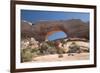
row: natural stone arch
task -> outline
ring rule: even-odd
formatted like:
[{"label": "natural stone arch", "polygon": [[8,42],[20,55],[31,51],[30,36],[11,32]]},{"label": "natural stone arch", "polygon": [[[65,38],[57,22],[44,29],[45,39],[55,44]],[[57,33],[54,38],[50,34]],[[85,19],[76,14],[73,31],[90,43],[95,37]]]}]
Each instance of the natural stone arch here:
[{"label": "natural stone arch", "polygon": [[[67,29],[63,28],[63,27],[56,24],[51,25],[51,26],[48,24],[49,25],[44,24],[40,25],[40,27],[38,26],[37,30],[34,31],[38,33],[39,34],[35,34],[36,36],[36,40],[39,40],[41,43],[41,41],[45,41],[47,36],[48,36],[54,32],[61,31],[62,31],[66,34],[68,35],[70,33],[67,33]],[[41,29],[41,32],[38,31],[38,27],[40,31]],[[37,37],[38,35],[38,39]],[[35,37],[35,36],[34,35],[34,37]]]},{"label": "natural stone arch", "polygon": [[[35,23],[32,25],[31,25],[27,23],[23,23],[22,21],[21,34],[22,36],[25,35],[23,36],[34,37],[37,41],[41,42],[46,40],[45,39],[47,35],[49,32],[58,31],[60,30],[64,32],[68,35],[68,37],[83,38],[87,39],[88,41],[89,39],[89,24],[80,20],[81,19],[72,19],[70,20],[65,20],[51,21],[42,21]],[[26,26],[24,25],[27,25],[27,27]],[[29,28],[27,28],[28,27],[29,25]]]},{"label": "natural stone arch", "polygon": [[[62,30],[55,30],[48,32],[46,36],[45,35],[45,40],[48,41],[49,39],[48,40],[49,36],[51,36],[56,33],[61,32],[65,33],[65,34],[67,38],[67,34]],[[65,37],[64,36],[64,38],[65,38]]]}]

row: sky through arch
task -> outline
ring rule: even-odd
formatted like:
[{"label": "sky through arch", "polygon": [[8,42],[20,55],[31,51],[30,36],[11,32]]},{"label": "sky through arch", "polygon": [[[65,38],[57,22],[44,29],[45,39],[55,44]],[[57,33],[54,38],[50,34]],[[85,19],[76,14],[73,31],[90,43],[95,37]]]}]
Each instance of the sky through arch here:
[{"label": "sky through arch", "polygon": [[67,34],[62,31],[57,31],[59,32],[56,32],[52,34],[47,37],[49,41],[51,41],[63,38],[67,37]]}]

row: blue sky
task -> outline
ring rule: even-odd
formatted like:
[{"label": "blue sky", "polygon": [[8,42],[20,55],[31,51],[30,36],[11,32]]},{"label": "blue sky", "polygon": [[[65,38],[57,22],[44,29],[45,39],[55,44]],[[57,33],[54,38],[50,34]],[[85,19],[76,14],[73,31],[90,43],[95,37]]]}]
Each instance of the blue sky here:
[{"label": "blue sky", "polygon": [[[63,20],[76,19],[80,19],[85,22],[88,22],[90,18],[88,17],[90,16],[89,13],[84,13],[80,12],[82,13],[78,12],[62,12],[58,11],[60,12],[54,11],[44,11],[30,10],[21,10],[21,20],[24,20],[34,23],[38,21],[45,20]],[[64,37],[65,34],[62,32],[58,32],[56,33],[52,35],[50,35],[52,36],[48,38],[49,40],[56,39]],[[57,38],[57,37],[58,35],[59,37]]]},{"label": "blue sky", "polygon": [[50,37],[49,35],[48,40],[52,40],[50,41],[57,39],[67,37],[67,36],[64,32],[60,31],[55,33],[53,33]]},{"label": "blue sky", "polygon": [[89,13],[84,13],[80,12],[82,13],[78,12],[64,12],[50,11],[43,11],[29,10],[21,10],[21,20],[24,20],[29,21],[35,23],[36,21],[43,20],[62,20],[75,19],[81,19],[81,20],[86,22],[89,21]]}]

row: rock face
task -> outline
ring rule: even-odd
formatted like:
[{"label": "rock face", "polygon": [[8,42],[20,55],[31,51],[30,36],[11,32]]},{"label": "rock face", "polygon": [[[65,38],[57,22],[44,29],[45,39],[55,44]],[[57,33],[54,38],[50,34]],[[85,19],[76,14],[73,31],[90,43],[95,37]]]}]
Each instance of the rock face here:
[{"label": "rock face", "polygon": [[21,40],[21,49],[32,48],[32,49],[40,47],[38,45],[38,41],[37,41],[33,38],[29,38],[27,39]]},{"label": "rock face", "polygon": [[41,21],[37,22],[34,24],[30,25],[30,22],[23,22],[22,20],[21,25],[21,35],[22,39],[25,38],[30,37],[34,37],[37,41],[41,42],[46,40],[48,36],[58,31],[62,31],[66,33],[68,38],[84,38],[88,40],[89,40],[89,24],[84,22],[79,19],[73,19],[69,20],[65,20],[53,21]]}]

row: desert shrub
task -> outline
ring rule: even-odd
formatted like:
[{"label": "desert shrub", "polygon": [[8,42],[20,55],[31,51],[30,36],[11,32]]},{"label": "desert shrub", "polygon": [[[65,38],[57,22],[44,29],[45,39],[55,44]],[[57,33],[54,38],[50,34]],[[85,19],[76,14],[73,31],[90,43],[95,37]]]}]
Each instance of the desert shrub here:
[{"label": "desert shrub", "polygon": [[50,54],[57,54],[57,49],[54,47],[52,47],[48,50],[50,50]]},{"label": "desert shrub", "polygon": [[35,49],[31,49],[31,52],[33,56],[33,58],[39,56],[40,54],[40,48],[33,48]]},{"label": "desert shrub", "polygon": [[47,42],[43,42],[43,44],[41,46],[40,51],[40,55],[42,55],[52,54],[56,54],[56,52],[57,52],[53,41],[49,41]]},{"label": "desert shrub", "polygon": [[67,52],[72,53],[80,53],[80,46],[78,45],[74,42],[72,42],[72,43],[69,47],[69,51]]},{"label": "desert shrub", "polygon": [[39,56],[40,52],[39,48],[33,48],[35,49],[31,48],[24,48],[26,49],[21,49],[21,62],[33,61],[32,60],[32,59],[38,56]]},{"label": "desert shrub", "polygon": [[21,49],[21,62],[27,62],[32,60],[32,54],[30,49]]},{"label": "desert shrub", "polygon": [[53,41],[48,41],[47,44],[52,47],[54,47],[55,46]]}]

